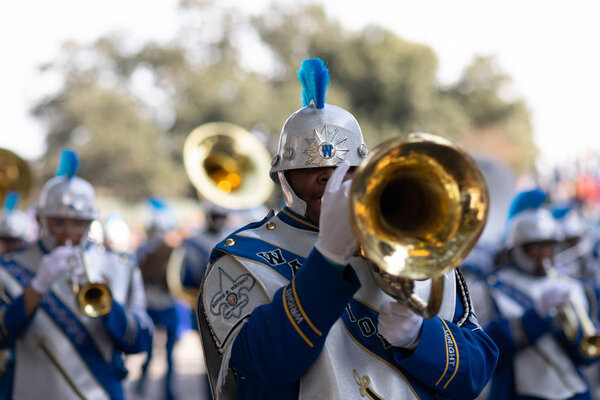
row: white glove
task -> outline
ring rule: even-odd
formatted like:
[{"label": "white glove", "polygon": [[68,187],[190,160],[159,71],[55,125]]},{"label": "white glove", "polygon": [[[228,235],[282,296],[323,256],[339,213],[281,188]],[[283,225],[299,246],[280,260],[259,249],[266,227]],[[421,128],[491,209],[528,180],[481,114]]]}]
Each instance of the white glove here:
[{"label": "white glove", "polygon": [[49,254],[44,256],[41,261],[39,270],[32,280],[31,285],[38,293],[43,294],[47,292],[55,281],[66,271],[70,270],[78,265],[79,249],[76,247],[61,246],[56,248]]},{"label": "white glove", "polygon": [[396,301],[384,303],[380,308],[379,320],[377,330],[392,346],[413,349],[416,347],[423,322],[423,317],[410,310],[409,307]]},{"label": "white glove", "polygon": [[569,301],[571,287],[569,283],[557,280],[555,281],[548,281],[543,289],[540,297],[536,303],[535,308],[539,315],[543,317],[546,317],[556,312],[556,309]]},{"label": "white glove", "polygon": [[350,223],[349,204],[349,193],[352,180],[342,182],[349,168],[349,164],[346,160],[336,168],[329,179],[326,186],[322,201],[319,224],[319,236],[317,241],[315,247],[320,253],[328,259],[340,265],[347,265],[349,260],[358,248],[358,243],[355,237]]}]

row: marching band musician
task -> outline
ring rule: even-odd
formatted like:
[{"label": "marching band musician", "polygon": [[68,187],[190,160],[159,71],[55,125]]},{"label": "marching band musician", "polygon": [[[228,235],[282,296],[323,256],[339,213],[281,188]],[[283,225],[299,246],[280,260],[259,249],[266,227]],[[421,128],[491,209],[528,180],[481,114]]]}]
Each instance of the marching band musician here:
[{"label": "marching band musician", "polygon": [[[137,249],[137,257],[143,278],[147,301],[147,311],[156,327],[165,329],[167,337],[165,345],[167,368],[164,379],[164,398],[168,400],[175,398],[173,387],[173,376],[174,370],[173,351],[178,338],[178,326],[179,322],[175,300],[167,285],[167,267],[170,255],[179,242],[177,235],[174,231],[176,227],[176,218],[170,205],[163,199],[156,197],[151,197],[146,201],[151,211],[150,221],[146,228],[147,240]],[[153,354],[152,348],[147,352],[147,357],[142,367],[142,373],[136,389],[139,394],[143,394],[145,390],[147,373]],[[171,240],[177,236],[176,242]]]},{"label": "marching band musician", "polygon": [[565,206],[552,208],[552,214],[557,222],[562,235],[562,240],[556,256],[556,261],[559,267],[564,270],[567,274],[587,282],[592,285],[597,286],[600,284],[600,274],[598,270],[600,263],[600,243],[596,235],[592,230],[591,224],[582,217],[577,210],[571,206]]},{"label": "marching band musician", "polygon": [[546,198],[545,193],[536,189],[517,194],[511,207],[506,244],[509,261],[495,274],[487,278],[487,291],[485,297],[476,298],[480,320],[486,331],[498,346],[500,353],[498,364],[491,382],[489,399],[553,399],[591,399],[589,386],[582,374],[580,367],[596,362],[598,358],[580,351],[582,336],[580,328],[576,325],[574,337],[567,338],[565,327],[559,323],[562,314],[572,302],[585,311],[588,306],[581,284],[574,280],[558,276],[552,263],[560,233],[551,213],[542,207]]},{"label": "marching band musician", "polygon": [[[181,268],[182,274],[182,284],[187,287],[199,288],[200,284],[208,263],[210,254],[215,245],[224,239],[225,235],[230,232],[225,232],[226,223],[229,211],[216,205],[207,203],[205,215],[206,219],[205,224],[201,231],[195,235],[183,241],[183,246],[185,250]],[[193,323],[195,324],[195,314]]]},{"label": "marching band musician", "polygon": [[359,248],[349,222],[348,193],[352,171],[368,153],[357,120],[344,109],[324,103],[329,74],[321,59],[304,60],[298,75],[304,87],[303,108],[291,115],[283,126],[278,153],[272,161],[272,176],[282,189],[286,206],[275,216],[272,212],[262,221],[248,225],[216,246],[202,286],[197,313],[211,385],[216,399],[284,399],[475,398],[491,376],[497,359],[497,347],[477,324],[465,286],[454,270],[445,275],[444,300],[437,318],[424,319],[393,299],[376,286],[364,259],[353,256]]},{"label": "marching band musician", "polygon": [[[6,389],[6,398],[31,399],[124,399],[122,381],[127,375],[123,355],[147,350],[152,336],[152,324],[145,310],[145,298],[140,273],[136,265],[125,261],[113,253],[101,250],[86,238],[91,221],[98,217],[94,190],[90,183],[76,176],[78,162],[76,153],[66,149],[62,154],[59,168],[55,177],[46,182],[41,191],[36,213],[40,226],[39,240],[21,251],[14,252],[0,262],[0,280],[4,289],[0,306],[0,348],[13,349],[15,362],[10,374],[11,384]],[[82,267],[99,278],[107,286],[112,297],[112,306],[105,316],[94,318],[83,313],[73,292],[76,274]]]}]

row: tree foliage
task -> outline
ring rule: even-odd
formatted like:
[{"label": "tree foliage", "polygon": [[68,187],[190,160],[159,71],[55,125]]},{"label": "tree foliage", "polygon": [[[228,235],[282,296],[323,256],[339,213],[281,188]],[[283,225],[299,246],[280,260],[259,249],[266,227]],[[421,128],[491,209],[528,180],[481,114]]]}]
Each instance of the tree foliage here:
[{"label": "tree foliage", "polygon": [[435,54],[428,46],[407,41],[380,26],[370,26],[358,31],[346,31],[338,21],[328,16],[320,6],[300,5],[294,9],[274,7],[262,15],[251,17],[230,9],[222,9],[210,2],[187,0],[181,2],[183,30],[177,40],[166,44],[148,43],[132,51],[125,38],[115,35],[103,37],[90,45],[67,43],[61,56],[45,69],[62,77],[62,89],[37,103],[32,112],[47,126],[47,176],[53,172],[58,154],[63,147],[74,147],[83,160],[80,174],[105,191],[134,199],[151,195],[193,194],[182,166],[182,149],[185,138],[196,126],[213,121],[228,121],[264,135],[268,148],[274,151],[280,129],[287,116],[300,107],[300,86],[295,74],[302,59],[319,56],[328,63],[332,76],[327,102],[349,109],[360,122],[368,145],[372,146],[389,137],[408,131],[431,131],[471,144],[492,132],[504,138],[511,147],[512,165],[525,168],[531,165],[535,154],[528,111],[522,99],[507,97],[511,82],[492,58],[478,58],[466,68],[460,80],[449,87],[441,87],[436,81],[438,62]]}]

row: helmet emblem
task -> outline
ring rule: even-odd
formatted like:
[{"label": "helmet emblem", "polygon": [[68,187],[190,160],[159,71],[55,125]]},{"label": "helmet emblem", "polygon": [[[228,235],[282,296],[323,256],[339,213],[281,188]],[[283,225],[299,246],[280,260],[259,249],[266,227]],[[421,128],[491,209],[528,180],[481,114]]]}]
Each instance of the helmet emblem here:
[{"label": "helmet emblem", "polygon": [[308,157],[306,164],[308,165],[313,164],[319,166],[335,166],[343,161],[348,150],[347,148],[343,147],[343,143],[347,140],[347,136],[339,137],[337,128],[333,129],[328,129],[327,125],[324,125],[319,133],[319,129],[314,129],[314,138],[310,139],[307,139],[308,145],[304,152]]}]

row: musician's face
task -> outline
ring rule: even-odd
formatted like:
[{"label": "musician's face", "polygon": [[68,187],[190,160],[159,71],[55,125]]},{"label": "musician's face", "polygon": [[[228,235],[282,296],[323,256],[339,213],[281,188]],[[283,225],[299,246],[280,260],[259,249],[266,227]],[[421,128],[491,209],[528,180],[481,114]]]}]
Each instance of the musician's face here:
[{"label": "musician's face", "polygon": [[[321,208],[321,200],[328,180],[336,167],[324,167],[322,168],[310,168],[290,170],[286,171],[286,177],[288,182],[298,197],[306,202],[307,206],[306,213],[306,217],[312,222],[317,225],[319,224],[319,219]],[[347,173],[343,181],[350,179],[355,168],[352,167]]]},{"label": "musician's face", "polygon": [[533,260],[535,265],[534,275],[544,275],[546,272],[542,261],[546,259],[550,260],[554,257],[555,251],[555,242],[551,241],[543,241],[541,242],[537,242],[527,243],[523,245],[523,250],[528,257]]},{"label": "musician's face", "polygon": [[87,233],[87,232],[92,221],[87,220],[68,218],[46,218],[47,226],[51,234],[56,238],[57,246],[64,246],[69,240],[72,245],[78,245],[83,236]]}]

